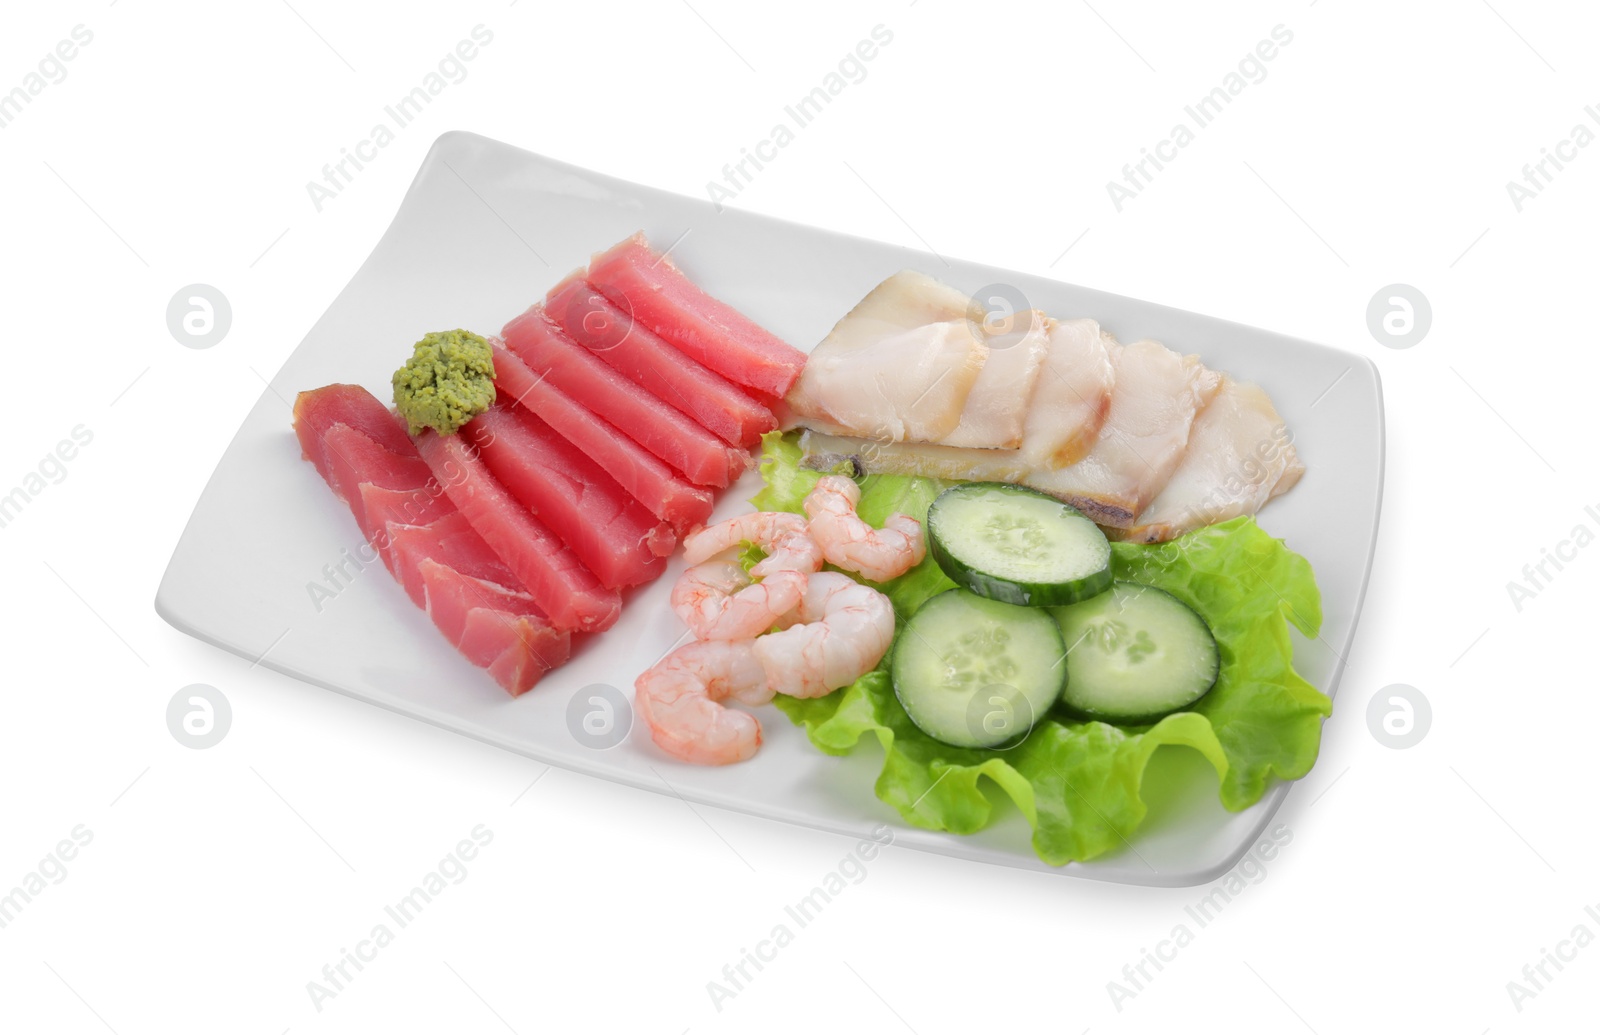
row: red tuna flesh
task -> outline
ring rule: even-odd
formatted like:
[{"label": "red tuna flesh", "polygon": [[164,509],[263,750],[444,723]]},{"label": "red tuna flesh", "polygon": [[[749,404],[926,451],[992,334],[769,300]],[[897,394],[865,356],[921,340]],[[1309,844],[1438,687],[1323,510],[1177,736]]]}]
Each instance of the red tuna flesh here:
[{"label": "red tuna flesh", "polygon": [[453,637],[462,653],[475,664],[488,669],[505,687],[531,686],[542,673],[566,661],[570,651],[569,635],[553,628],[529,594],[507,589],[499,583],[474,578],[432,559],[420,561],[419,571],[426,589],[427,610],[437,626]]},{"label": "red tuna flesh", "polygon": [[544,378],[537,376],[501,343],[496,343],[494,357],[497,385],[503,398],[509,398],[534,413],[602,468],[658,518],[669,524],[681,534],[706,522],[714,502],[708,490],[689,484],[649,452]]},{"label": "red tuna flesh", "polygon": [[677,538],[668,525],[661,523],[594,462],[525,408],[502,403],[475,417],[464,429],[495,478],[518,500],[560,537],[608,589],[647,584],[661,574]]},{"label": "red tuna flesh", "polygon": [[615,305],[575,274],[551,290],[544,303],[545,311],[571,338],[612,367],[729,444],[750,448],[757,444],[762,434],[777,427],[772,413],[730,381],[670,345],[646,325]]},{"label": "red tuna flesh", "polygon": [[496,481],[476,451],[461,435],[441,435],[429,428],[414,438],[419,452],[459,511],[516,576],[557,628],[576,631],[598,631],[613,625],[620,613],[620,598],[616,591],[606,589],[567,545]]},{"label": "red tuna flesh", "polygon": [[293,424],[302,448],[303,458],[311,460],[325,480],[337,491],[324,460],[324,437],[332,424],[341,423],[363,433],[388,450],[402,456],[415,456],[415,450],[407,444],[408,437],[393,414],[365,389],[357,385],[333,384],[314,391],[299,393],[293,408]]},{"label": "red tuna flesh", "polygon": [[[387,408],[363,389],[337,385],[299,395],[295,405],[295,430],[305,452],[338,495],[348,502],[361,528],[416,604],[426,610],[449,641],[515,695],[532,687],[544,672],[565,660],[571,647],[569,635],[552,627],[485,542],[473,532],[437,484],[410,441]],[[462,598],[464,580],[474,580],[472,597]]]},{"label": "red tuna flesh", "polygon": [[706,294],[669,261],[652,250],[641,233],[592,258],[586,279],[606,297],[691,358],[736,383],[774,398],[784,397],[798,377],[807,357],[749,319],[736,309]]},{"label": "red tuna flesh", "polygon": [[614,426],[694,484],[725,488],[751,465],[748,451],[728,446],[689,417],[624,376],[576,343],[550,319],[541,306],[535,306],[505,326],[503,334],[507,347],[539,375]]}]

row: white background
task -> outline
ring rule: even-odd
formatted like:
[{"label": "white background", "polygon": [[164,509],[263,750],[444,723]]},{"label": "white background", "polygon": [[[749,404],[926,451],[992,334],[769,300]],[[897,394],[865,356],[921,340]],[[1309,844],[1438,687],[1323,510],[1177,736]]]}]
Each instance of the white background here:
[{"label": "white background", "polygon": [[[23,879],[80,823],[94,838],[0,934],[0,1029],[22,1032],[545,1031],[968,1031],[1024,1022],[1037,1031],[1572,1031],[1592,1027],[1600,948],[1587,947],[1518,1012],[1506,985],[1570,933],[1600,896],[1592,802],[1594,596],[1600,550],[1584,550],[1518,612],[1505,585],[1600,510],[1592,464],[1594,235],[1600,147],[1588,147],[1518,212],[1505,187],[1600,104],[1591,51],[1597,20],[1577,4],[1387,3],[1089,4],[809,3],[784,11],[734,3],[356,5],[262,0],[247,4],[8,4],[0,34],[0,93],[18,84],[78,24],[94,39],[0,134],[0,297],[8,329],[0,494],[19,484],[76,424],[94,439],[0,534],[6,600],[0,891]],[[174,633],[150,606],[164,563],[208,474],[262,386],[364,258],[436,135],[466,128],[606,173],[694,196],[881,23],[894,37],[854,84],[730,204],[1262,325],[1371,356],[1384,376],[1389,430],[1387,501],[1368,603],[1318,764],[1279,813],[1294,837],[1255,883],[1119,1011],[1106,985],[1167,935],[1204,891],[1133,889],[978,866],[891,848],[719,1013],[706,989],[851,849],[848,842],[560,772],[265,671]],[[467,873],[318,1013],[306,987],[480,822],[495,835]],[[319,213],[305,189],[479,23],[494,39],[453,85]],[[1119,213],[1105,187],[1281,23],[1294,36],[1251,87]],[[194,281],[217,285],[233,303],[233,329],[215,349],[182,348],[166,330],[167,300]],[[1431,333],[1406,352],[1380,346],[1366,328],[1368,299],[1395,281],[1417,286],[1434,308]],[[219,687],[234,709],[228,737],[207,751],[180,746],[165,725],[168,698],[195,681]],[[1386,749],[1367,729],[1367,702],[1390,683],[1413,684],[1432,702],[1433,728],[1416,748]]]}]

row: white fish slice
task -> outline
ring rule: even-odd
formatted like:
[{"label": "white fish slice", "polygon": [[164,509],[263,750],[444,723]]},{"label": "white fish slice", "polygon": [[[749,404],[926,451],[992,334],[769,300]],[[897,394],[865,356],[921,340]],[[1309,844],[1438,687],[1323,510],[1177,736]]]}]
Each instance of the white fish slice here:
[{"label": "white fish slice", "polygon": [[1077,464],[1055,469],[1030,463],[1029,450],[996,450],[953,447],[941,444],[872,441],[812,430],[801,439],[808,466],[829,469],[849,459],[872,473],[913,474],[959,480],[990,480],[1024,484],[1058,496],[1104,526],[1128,527],[1160,492],[1183,459],[1194,419],[1216,393],[1223,377],[1206,369],[1195,356],[1184,356],[1148,339],[1122,347],[1101,338],[1117,379],[1103,422],[1089,452]]},{"label": "white fish slice", "polygon": [[971,326],[979,330],[987,347],[987,358],[967,397],[957,427],[939,440],[940,444],[953,447],[1014,450],[1022,444],[1031,403],[1040,381],[1042,370],[1051,349],[1053,321],[1036,309],[1006,315],[1002,320],[973,321]]},{"label": "white fish slice", "polygon": [[1056,469],[1077,463],[1092,450],[1108,412],[1116,378],[1110,352],[1117,344],[1093,319],[1073,319],[1053,322],[1049,332],[1047,354],[1028,408],[1021,447],[1028,468]]},{"label": "white fish slice", "polygon": [[1164,487],[1183,458],[1196,414],[1216,395],[1222,376],[1206,369],[1196,356],[1183,356],[1155,341],[1143,340],[1113,350],[1116,384],[1105,421],[1093,449],[1075,465],[1055,470],[1034,469],[1022,483],[1065,499],[1101,525],[1124,528],[1132,526],[1140,513]]},{"label": "white fish slice", "polygon": [[1048,355],[1053,321],[1035,309],[991,315],[971,297],[918,271],[903,270],[880,283],[832,329],[811,355],[798,382],[785,401],[790,420],[808,427],[889,442],[934,443],[963,448],[1016,449],[1022,444],[1031,398]]},{"label": "white fish slice", "polygon": [[792,420],[837,428],[853,435],[887,441],[937,441],[956,429],[969,394],[987,359],[988,350],[967,321],[970,298],[924,274],[906,269],[880,283],[840,321],[810,355],[801,376],[785,400]]},{"label": "white fish slice", "polygon": [[1269,499],[1293,486],[1304,470],[1290,441],[1288,431],[1266,392],[1257,386],[1225,378],[1215,397],[1195,420],[1185,455],[1162,491],[1139,516],[1134,526],[1111,533],[1113,538],[1149,543],[1166,541],[1196,529],[1258,511]]}]

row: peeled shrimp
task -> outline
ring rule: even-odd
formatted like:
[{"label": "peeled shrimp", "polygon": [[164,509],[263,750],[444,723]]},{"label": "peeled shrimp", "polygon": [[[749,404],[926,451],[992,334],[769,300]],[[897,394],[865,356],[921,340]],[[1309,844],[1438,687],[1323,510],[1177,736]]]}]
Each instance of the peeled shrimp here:
[{"label": "peeled shrimp", "polygon": [[810,576],[797,613],[800,624],[757,638],[752,649],[765,673],[769,690],[800,698],[819,697],[855,681],[876,666],[893,641],[895,623],[893,608],[886,596],[837,572],[818,572]]},{"label": "peeled shrimp", "polygon": [[671,608],[689,627],[697,640],[749,640],[767,631],[798,606],[806,586],[806,573],[784,569],[771,572],[756,583],[735,559],[714,558],[686,570],[674,586],[670,599]]},{"label": "peeled shrimp", "polygon": [[859,573],[874,582],[885,582],[902,574],[923,561],[926,548],[921,521],[903,514],[889,515],[883,529],[875,529],[857,515],[856,508],[860,498],[860,487],[851,478],[831,475],[822,477],[804,501],[804,508],[810,519],[810,532],[826,560],[840,568]]},{"label": "peeled shrimp", "polygon": [[730,698],[749,704],[767,703],[773,696],[762,664],[754,652],[752,641],[695,641],[675,650],[636,680],[635,711],[661,750],[683,761],[703,765],[722,765],[746,760],[756,753],[762,741],[760,722],[750,714],[725,707],[721,702]]},{"label": "peeled shrimp", "polygon": [[752,575],[762,579],[776,571],[793,571],[808,574],[819,570],[823,561],[822,549],[809,532],[806,520],[796,514],[773,512],[751,512],[728,519],[689,535],[684,541],[685,559],[691,565],[697,565],[745,541],[753,542],[767,552],[767,556],[750,570]]},{"label": "peeled shrimp", "polygon": [[[756,512],[729,519],[690,535],[683,543],[689,567],[672,591],[671,606],[699,639],[674,651],[636,680],[635,710],[660,748],[677,759],[698,764],[727,764],[751,758],[761,744],[761,725],[754,716],[724,707],[728,698],[749,704],[766,704],[778,691],[797,697],[818,697],[853,681],[877,665],[894,637],[894,614],[887,597],[841,574],[820,572],[824,557],[813,522],[789,513]],[[919,522],[877,533],[854,516],[856,493],[847,499],[848,518],[882,540],[892,533],[902,536],[901,549],[915,554],[900,571],[920,561],[923,549]],[[743,541],[756,542],[768,555],[747,574],[730,552]],[[881,555],[889,546],[873,541]],[[776,624],[782,631],[760,636]]]}]

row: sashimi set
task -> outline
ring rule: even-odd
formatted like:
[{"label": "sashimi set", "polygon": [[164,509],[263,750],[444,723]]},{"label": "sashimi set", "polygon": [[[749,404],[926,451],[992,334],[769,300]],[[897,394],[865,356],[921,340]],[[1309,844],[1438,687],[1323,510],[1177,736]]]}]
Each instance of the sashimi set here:
[{"label": "sashimi set", "polygon": [[[693,764],[724,765],[751,759],[763,743],[759,707],[775,703],[823,752],[847,754],[871,733],[885,752],[876,794],[916,826],[970,834],[992,821],[996,786],[1027,816],[1039,857],[1053,864],[1089,859],[1125,844],[1146,813],[1139,782],[1157,747],[1193,747],[1217,769],[1224,806],[1237,811],[1259,800],[1271,780],[1300,778],[1313,764],[1330,700],[1294,672],[1289,627],[1315,636],[1321,607],[1309,564],[1256,526],[1253,514],[1297,483],[1306,470],[1267,392],[1149,339],[1121,345],[1092,318],[1050,316],[1014,299],[996,308],[915,270],[900,271],[871,289],[808,356],[702,289],[639,234],[601,253],[490,337],[456,329],[425,334],[393,377],[393,406],[357,386],[336,384],[300,392],[292,418],[300,446],[405,592],[456,649],[514,696],[530,690],[586,637],[603,637],[638,588],[683,562],[669,597],[687,640],[632,680],[634,715],[649,738],[629,747]],[[763,484],[751,511],[710,524],[715,498],[757,464]]]}]

